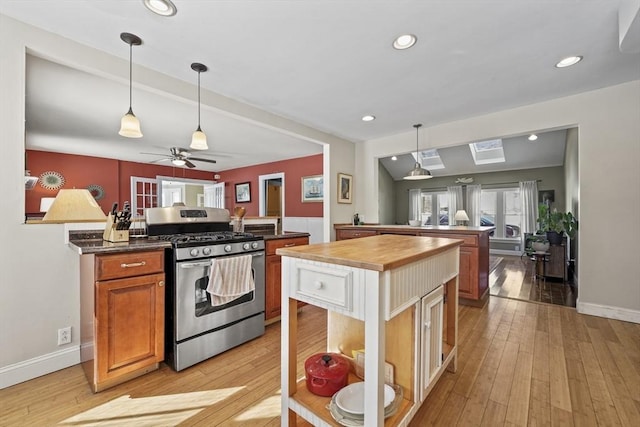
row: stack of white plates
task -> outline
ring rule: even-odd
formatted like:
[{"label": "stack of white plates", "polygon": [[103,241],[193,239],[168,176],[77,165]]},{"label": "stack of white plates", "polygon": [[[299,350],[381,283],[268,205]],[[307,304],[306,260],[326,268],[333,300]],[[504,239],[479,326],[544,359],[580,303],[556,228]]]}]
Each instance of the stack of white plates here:
[{"label": "stack of white plates", "polygon": [[[329,409],[332,416],[337,422],[344,426],[362,426],[364,418],[364,391],[365,382],[355,382],[343,388],[334,395],[329,405]],[[397,406],[396,402],[397,393],[391,385],[384,384],[384,396],[385,418],[391,415],[395,412]]]}]

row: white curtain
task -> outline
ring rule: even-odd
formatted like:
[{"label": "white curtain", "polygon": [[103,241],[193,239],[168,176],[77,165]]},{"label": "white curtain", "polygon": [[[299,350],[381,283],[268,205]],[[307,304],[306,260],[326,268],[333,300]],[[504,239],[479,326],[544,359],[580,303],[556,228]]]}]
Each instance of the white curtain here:
[{"label": "white curtain", "polygon": [[421,220],[421,189],[410,189],[409,192],[409,220]]},{"label": "white curtain", "polygon": [[481,204],[481,185],[467,185],[466,189],[467,191],[467,202],[466,211],[469,218],[469,226],[480,226],[480,218],[481,214],[480,210]]},{"label": "white curtain", "polygon": [[464,209],[463,203],[463,199],[462,186],[448,186],[447,189],[449,200],[449,225],[455,225],[454,217],[457,210]]},{"label": "white curtain", "polygon": [[537,229],[537,222],[536,224],[538,205],[538,194],[537,181],[525,181],[519,183],[520,192],[522,203],[522,221],[521,223],[522,233],[535,233]]}]

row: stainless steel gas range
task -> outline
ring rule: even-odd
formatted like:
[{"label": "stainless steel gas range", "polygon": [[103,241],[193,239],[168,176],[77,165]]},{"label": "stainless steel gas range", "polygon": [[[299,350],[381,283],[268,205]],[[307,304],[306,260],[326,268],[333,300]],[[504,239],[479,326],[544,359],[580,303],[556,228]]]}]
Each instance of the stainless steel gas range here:
[{"label": "stainless steel gas range", "polygon": [[[245,233],[237,233],[230,230],[230,214],[226,209],[208,208],[166,207],[146,209],[145,216],[149,238],[169,240],[172,244],[165,255],[166,293],[165,345],[166,361],[176,372],[264,334],[265,286],[265,254],[263,237]],[[232,300],[222,303],[207,290],[210,285],[213,264],[217,262],[235,262],[241,265],[250,265],[250,276],[256,286],[241,295],[234,295]]]}]

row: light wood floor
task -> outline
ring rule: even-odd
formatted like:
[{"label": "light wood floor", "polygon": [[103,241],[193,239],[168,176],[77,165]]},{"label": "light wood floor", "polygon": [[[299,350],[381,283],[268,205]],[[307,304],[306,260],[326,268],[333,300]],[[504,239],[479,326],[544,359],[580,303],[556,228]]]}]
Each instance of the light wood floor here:
[{"label": "light wood floor", "polygon": [[[456,374],[445,373],[412,422],[410,426],[499,425],[572,425],[579,426],[640,425],[640,325],[577,314],[572,308],[492,297],[484,308],[461,307],[459,317],[459,368]],[[0,426],[279,426],[280,326],[275,324],[268,327],[265,336],[176,374],[165,365],[158,371],[97,394],[92,394],[79,366],[71,367],[0,391]],[[326,313],[316,307],[305,307],[299,318],[300,365],[310,355],[324,350]]]},{"label": "light wood floor", "polygon": [[526,256],[503,256],[502,260],[489,276],[490,295],[529,301],[534,301],[562,305],[575,308],[578,291],[573,283],[550,279],[535,279],[534,274],[534,262]]}]

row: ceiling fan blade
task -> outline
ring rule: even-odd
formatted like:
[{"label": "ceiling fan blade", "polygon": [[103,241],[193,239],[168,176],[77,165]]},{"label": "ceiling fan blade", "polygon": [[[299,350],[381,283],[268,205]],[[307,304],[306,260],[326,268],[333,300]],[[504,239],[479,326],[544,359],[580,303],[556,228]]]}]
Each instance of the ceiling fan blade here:
[{"label": "ceiling fan blade", "polygon": [[196,165],[189,161],[190,160],[184,159],[185,163],[186,166],[190,168],[195,168],[196,166]]},{"label": "ceiling fan blade", "polygon": [[194,160],[199,161],[213,163],[217,163],[217,161],[212,159],[206,159],[202,158],[190,157],[190,160]]},{"label": "ceiling fan blade", "polygon": [[157,159],[150,162],[151,163],[156,163],[166,161],[172,160],[169,158],[163,158],[161,159]]}]

